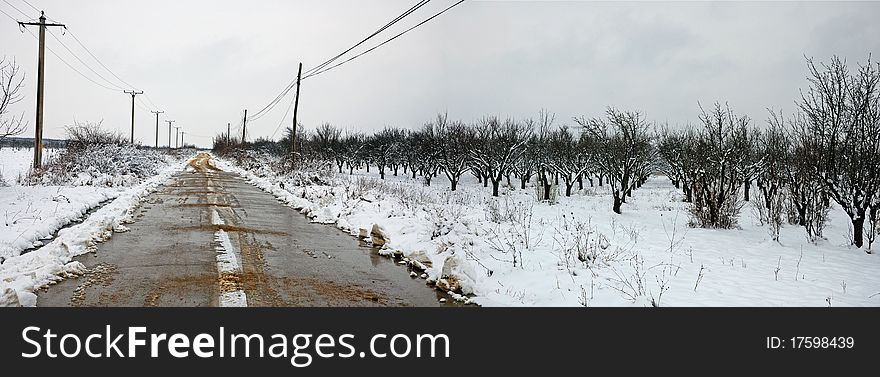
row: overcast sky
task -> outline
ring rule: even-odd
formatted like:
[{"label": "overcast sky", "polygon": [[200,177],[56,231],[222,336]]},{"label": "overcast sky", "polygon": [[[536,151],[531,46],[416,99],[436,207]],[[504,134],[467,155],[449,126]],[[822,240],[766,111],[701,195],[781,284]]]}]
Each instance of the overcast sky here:
[{"label": "overcast sky", "polygon": [[[692,2],[470,1],[365,56],[303,83],[298,118],[309,129],[323,122],[368,131],[390,126],[417,127],[442,110],[467,122],[489,114],[520,118],[536,114],[542,107],[556,113],[560,123],[570,123],[571,116],[597,116],[608,105],[645,111],[649,119],[678,125],[696,122],[699,102],[727,101],[736,111],[764,124],[767,107],[790,109],[806,81],[805,55],[826,61],[835,53],[853,62],[865,60],[870,52],[880,53],[880,2],[821,2],[723,3]],[[228,121],[236,131],[243,108],[253,113],[267,104],[295,75],[298,61],[307,69],[346,49],[417,2],[413,0],[363,1],[215,1],[71,1],[27,0],[53,20],[65,24],[100,60],[123,79],[145,91],[161,111],[160,144],[168,141],[166,119],[173,119],[188,132],[187,141],[208,147],[212,135],[225,130]],[[77,121],[96,121],[129,134],[131,96],[99,87],[78,75],[47,51],[44,137],[63,137],[63,127]],[[36,84],[37,40],[0,13],[0,55],[15,59],[27,74],[25,99],[11,111],[24,114],[32,137]],[[364,46],[372,46],[455,2],[451,0],[435,0]],[[271,113],[248,124],[248,138],[273,136],[289,104],[287,99]],[[136,138],[151,146],[154,138],[155,116],[137,107]],[[22,0],[1,0],[0,9],[22,21],[39,15]],[[68,35],[54,34],[94,70],[121,86]],[[46,44],[91,79],[105,83],[76,60],[50,35]]]}]

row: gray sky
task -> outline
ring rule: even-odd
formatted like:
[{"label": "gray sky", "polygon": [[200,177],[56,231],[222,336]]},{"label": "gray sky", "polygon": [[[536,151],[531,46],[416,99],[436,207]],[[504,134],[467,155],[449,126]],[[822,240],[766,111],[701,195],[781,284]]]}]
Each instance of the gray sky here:
[{"label": "gray sky", "polygon": [[[880,53],[880,2],[820,2],[724,3],[689,2],[469,1],[372,53],[303,83],[298,118],[310,129],[323,122],[368,131],[386,126],[417,127],[440,111],[448,111],[451,117],[470,121],[489,114],[518,117],[534,115],[542,107],[553,111],[563,124],[576,115],[597,116],[609,105],[644,111],[651,120],[680,124],[697,121],[698,102],[728,101],[735,110],[764,124],[767,107],[790,109],[806,81],[805,54],[824,61],[836,53],[853,62],[865,60],[869,52]],[[414,4],[415,0],[363,1],[169,1],[95,1],[27,0],[53,19],[64,24],[120,78],[145,90],[157,107],[168,112],[159,119],[173,119],[188,132],[187,140],[204,146],[231,121],[235,130],[244,107],[253,112],[263,107],[294,77],[299,60],[306,70],[347,48]],[[128,134],[130,125],[130,96],[96,86],[69,69],[47,51],[46,137],[63,137],[63,127],[77,121],[97,121]],[[12,109],[29,121],[27,136],[32,136],[36,81],[37,41],[0,13],[0,55],[16,59],[28,75],[24,101]],[[429,4],[364,46],[371,46],[452,4],[454,0],[432,0]],[[285,100],[268,115],[248,124],[249,138],[273,135],[290,101]],[[153,144],[155,117],[138,106],[136,139]],[[53,30],[62,41],[103,76],[116,81],[83,51],[72,37]],[[46,44],[90,78],[103,81],[81,65],[50,35]],[[5,0],[35,19],[39,15],[22,0]],[[2,0],[0,9],[22,21],[26,18]],[[167,139],[167,124],[160,124],[160,144]]]}]

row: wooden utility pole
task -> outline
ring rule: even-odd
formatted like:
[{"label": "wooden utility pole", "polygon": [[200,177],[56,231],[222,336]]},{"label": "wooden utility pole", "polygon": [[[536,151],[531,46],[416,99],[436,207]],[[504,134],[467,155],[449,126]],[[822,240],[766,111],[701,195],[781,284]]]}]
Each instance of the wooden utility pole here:
[{"label": "wooden utility pole", "polygon": [[132,99],[131,112],[131,144],[134,144],[134,138],[135,116],[135,96],[144,93],[143,91],[137,91],[131,90],[133,91],[123,91],[127,94],[130,94]]},{"label": "wooden utility pole", "polygon": [[173,128],[175,128],[175,148],[178,148],[179,146],[179,129],[182,128],[178,126]]},{"label": "wooden utility pole", "polygon": [[227,144],[230,142],[231,138],[231,123],[228,123],[227,125],[227,129],[226,140]]},{"label": "wooden utility pole", "polygon": [[155,148],[158,149],[158,134],[159,118],[159,114],[161,114],[165,112],[163,111],[150,111],[155,114],[156,114],[156,119],[155,138]]},{"label": "wooden utility pole", "polygon": [[242,127],[242,138],[241,142],[242,146],[245,142],[246,138],[246,131],[247,113],[247,109],[244,110],[244,115]]},{"label": "wooden utility pole", "polygon": [[44,119],[43,115],[44,109],[43,105],[44,97],[44,83],[45,49],[45,35],[46,27],[56,26],[61,27],[65,27],[65,25],[52,23],[47,25],[45,14],[41,10],[41,15],[38,23],[31,23],[19,22],[20,27],[29,26],[39,26],[39,42],[37,87],[35,137],[34,159],[33,168],[36,169],[41,166],[42,146],[43,121]]},{"label": "wooden utility pole", "polygon": [[166,121],[168,124],[168,144],[169,142],[168,148],[171,149],[172,147],[171,141],[171,137],[172,133],[171,134],[172,127],[172,123],[176,121],[174,120],[166,120]]},{"label": "wooden utility pole", "polygon": [[297,116],[298,102],[300,90],[302,64],[300,61],[299,65],[296,86],[295,100],[294,104],[293,121],[292,133],[291,138],[292,142],[291,149],[291,155],[292,161],[296,161],[295,149],[296,143],[297,121]]}]

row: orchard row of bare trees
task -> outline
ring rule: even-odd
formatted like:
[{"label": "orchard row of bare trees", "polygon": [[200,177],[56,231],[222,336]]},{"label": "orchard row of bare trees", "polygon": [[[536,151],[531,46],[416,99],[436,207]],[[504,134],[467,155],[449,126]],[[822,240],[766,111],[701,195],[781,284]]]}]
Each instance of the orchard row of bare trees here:
[{"label": "orchard row of bare trees", "polygon": [[700,116],[701,127],[677,131],[666,129],[659,131],[657,149],[661,157],[661,169],[677,187],[682,189],[686,200],[691,202],[692,219],[698,226],[727,228],[734,225],[743,202],[749,200],[751,184],[756,184],[759,199],[758,208],[761,220],[769,225],[777,241],[779,225],[784,221],[803,226],[811,239],[821,238],[831,204],[835,203],[847,213],[851,221],[853,245],[863,247],[866,237],[870,248],[880,229],[880,130],[880,65],[869,60],[852,72],[844,60],[834,57],[829,64],[816,64],[809,59],[809,87],[803,91],[795,112],[787,117],[771,110],[766,127],[754,127],[750,118],[736,115],[729,107],[717,105]]},{"label": "orchard row of bare trees", "polygon": [[[736,114],[727,104],[717,103],[708,108],[700,106],[697,126],[678,127],[658,126],[639,112],[608,108],[602,116],[573,118],[572,125],[558,125],[553,113],[543,110],[536,117],[517,120],[490,115],[469,124],[440,114],[417,129],[386,128],[370,135],[323,124],[311,133],[298,126],[296,160],[332,165],[339,173],[375,169],[378,176],[405,174],[422,178],[427,186],[441,173],[448,178],[451,190],[456,190],[462,177],[471,174],[497,197],[502,181],[525,190],[529,181],[544,189],[542,199],[549,199],[554,183],[564,188],[566,197],[586,184],[610,185],[613,212],[621,213],[624,202],[654,173],[664,173],[682,193],[684,201],[689,202],[692,226],[712,228],[733,228],[746,201],[754,202],[760,218],[778,241],[780,225],[785,222],[803,226],[811,239],[821,239],[829,209],[834,202],[850,216],[855,246],[863,247],[866,224],[869,247],[880,229],[880,95],[878,89],[880,66],[869,61],[851,72],[845,62],[835,57],[828,65],[809,62],[809,85],[797,102],[797,111],[789,116],[771,110],[767,122],[758,124],[748,117]],[[281,142],[262,140],[255,143],[289,156],[290,132]]]},{"label": "orchard row of bare trees", "polygon": [[[555,115],[543,110],[536,117],[517,120],[488,116],[469,124],[451,119],[444,113],[415,130],[386,128],[371,135],[344,131],[329,124],[323,124],[310,134],[303,131],[297,138],[297,158],[332,163],[340,174],[346,169],[350,174],[356,169],[374,169],[382,180],[388,174],[407,174],[414,178],[420,177],[429,186],[441,173],[449,179],[451,191],[457,189],[463,175],[472,174],[486,187],[491,186],[492,194],[498,196],[503,182],[517,181],[520,189],[526,189],[529,181],[540,182],[545,189],[544,198],[549,198],[551,186],[558,184],[565,186],[565,194],[570,197],[576,184],[582,190],[585,179],[591,185],[609,183],[613,188],[613,210],[619,214],[626,198],[654,172],[655,157],[649,124],[642,114],[609,108],[605,116],[591,119],[577,118],[575,127],[555,125]],[[279,145],[290,145],[289,134]]]}]

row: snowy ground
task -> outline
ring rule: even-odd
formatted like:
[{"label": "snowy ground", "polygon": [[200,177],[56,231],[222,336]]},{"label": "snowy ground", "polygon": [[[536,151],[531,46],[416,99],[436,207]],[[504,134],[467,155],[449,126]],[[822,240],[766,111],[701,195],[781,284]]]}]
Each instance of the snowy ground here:
[{"label": "snowy ground", "polygon": [[[83,254],[93,249],[96,243],[108,239],[112,233],[126,230],[124,224],[131,220],[134,209],[146,195],[152,192],[175,172],[183,169],[183,160],[167,159],[158,163],[161,168],[158,174],[134,186],[103,187],[99,186],[23,186],[15,184],[15,178],[7,182],[13,186],[0,187],[0,213],[3,217],[3,222],[0,226],[0,305],[35,305],[36,297],[32,291],[61,279],[70,274],[82,272],[83,266],[78,262],[72,262],[72,257]],[[32,157],[32,149],[13,150],[4,148],[2,165],[5,171],[22,171],[30,168],[28,156]],[[85,217],[90,210],[94,212]]]},{"label": "snowy ground", "polygon": [[587,188],[568,198],[560,197],[557,204],[536,203],[534,189],[521,190],[504,187],[501,198],[495,198],[471,176],[465,177],[457,192],[450,192],[442,173],[428,188],[419,180],[389,174],[384,182],[375,173],[336,174],[331,185],[296,186],[294,180],[273,175],[269,169],[259,168],[250,173],[221,160],[219,167],[240,172],[255,184],[319,222],[332,223],[353,235],[368,233],[377,223],[390,239],[385,248],[388,253],[399,251],[411,261],[425,265],[429,279],[467,294],[474,303],[490,306],[649,306],[653,304],[667,306],[880,306],[880,257],[849,246],[849,224],[844,212],[834,208],[824,240],[816,244],[808,242],[802,228],[787,225],[781,232],[781,243],[772,241],[766,229],[758,225],[752,206],[746,205],[740,217],[740,230],[715,230],[688,228],[686,206],[677,190],[663,176],[650,179],[624,206],[622,216],[611,213],[611,198],[604,187]]},{"label": "snowy ground", "polygon": [[[0,174],[7,185],[15,185],[19,176],[24,176],[31,167],[33,162],[33,148],[21,148],[3,147],[0,151]],[[43,157],[49,159],[58,154],[59,149],[44,149]]]}]

